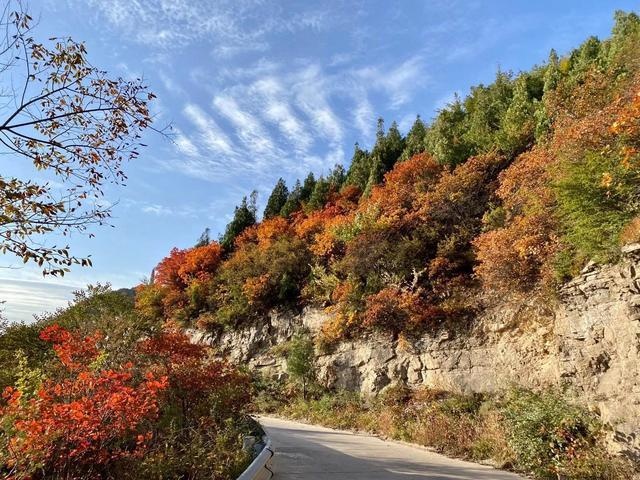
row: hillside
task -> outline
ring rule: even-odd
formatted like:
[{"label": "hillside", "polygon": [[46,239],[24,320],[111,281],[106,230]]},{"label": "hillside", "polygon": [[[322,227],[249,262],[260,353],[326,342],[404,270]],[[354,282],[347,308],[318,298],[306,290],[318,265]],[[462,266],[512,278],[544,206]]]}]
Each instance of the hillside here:
[{"label": "hillside", "polygon": [[152,283],[138,287],[136,304],[141,313],[151,319],[169,319],[206,329],[234,329],[276,308],[326,307],[335,315],[322,329],[322,342],[329,344],[373,330],[411,336],[446,325],[454,329],[471,321],[482,303],[507,296],[553,300],[558,289],[590,262],[615,262],[621,245],[639,240],[638,174],[640,118],[639,17],[619,12],[609,40],[587,39],[581,46],[561,58],[552,50],[548,62],[523,73],[498,72],[494,84],[475,86],[464,99],[456,99],[426,125],[419,117],[404,138],[395,123],[386,131],[380,119],[376,143],[369,151],[356,146],[349,169],[337,165],[330,175],[316,179],[312,173],[289,191],[281,179],[275,186],[261,222],[256,222],[255,197],[243,200],[218,244],[206,238],[196,248],[175,249],[157,266]]}]

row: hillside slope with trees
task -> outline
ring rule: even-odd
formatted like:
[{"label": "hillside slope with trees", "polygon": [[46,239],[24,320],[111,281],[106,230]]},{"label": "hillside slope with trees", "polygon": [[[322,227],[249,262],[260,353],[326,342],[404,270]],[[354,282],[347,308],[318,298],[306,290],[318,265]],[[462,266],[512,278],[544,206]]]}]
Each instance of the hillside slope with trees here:
[{"label": "hillside slope with trees", "polygon": [[636,14],[618,12],[610,39],[591,38],[563,57],[552,51],[547,62],[522,73],[498,71],[494,83],[473,87],[465,98],[457,98],[427,124],[419,116],[405,137],[394,122],[387,130],[379,119],[375,144],[369,151],[356,144],[348,170],[338,164],[329,174],[317,177],[312,173],[289,189],[280,178],[267,202],[263,220],[258,223],[255,196],[243,200],[219,242],[185,249],[175,249],[156,267],[154,281],[137,287],[137,309],[148,319],[169,319],[207,329],[234,329],[274,309],[320,305],[332,310],[335,319],[323,328],[323,340],[328,344],[375,329],[406,336],[470,320],[483,299],[504,295],[551,299],[559,287],[590,262],[615,262],[621,245],[640,240],[639,194],[640,128],[640,20]]}]

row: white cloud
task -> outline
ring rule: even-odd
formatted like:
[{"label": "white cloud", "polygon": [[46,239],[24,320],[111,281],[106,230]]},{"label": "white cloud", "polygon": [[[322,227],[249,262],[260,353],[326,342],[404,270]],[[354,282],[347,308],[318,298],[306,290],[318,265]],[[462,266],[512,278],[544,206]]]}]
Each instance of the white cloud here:
[{"label": "white cloud", "polygon": [[342,124],[339,118],[329,105],[327,83],[318,65],[312,65],[301,70],[297,75],[296,83],[292,86],[296,89],[296,98],[297,104],[307,115],[316,131],[333,145],[340,144],[343,140],[344,134]]},{"label": "white cloud", "polygon": [[389,96],[391,108],[397,108],[405,104],[410,101],[417,90],[425,85],[429,79],[425,70],[424,59],[420,56],[414,56],[397,65],[386,66],[378,65],[374,65],[359,69],[355,72],[357,77],[363,82],[375,89],[381,90]]},{"label": "white cloud", "polygon": [[11,322],[32,321],[35,314],[40,315],[46,312],[52,312],[61,307],[65,306],[72,297],[72,293],[78,287],[66,284],[54,284],[42,281],[32,281],[3,279],[0,283],[0,299],[6,302],[2,307],[2,316],[6,318]]},{"label": "white cloud", "polygon": [[184,107],[183,112],[186,117],[194,124],[199,131],[202,142],[212,151],[229,155],[233,155],[233,148],[230,140],[213,119],[198,106],[194,104],[190,103]]},{"label": "white cloud", "polygon": [[[265,51],[270,47],[266,37],[270,34],[281,32],[294,32],[312,30],[319,31],[331,24],[336,18],[328,8],[309,10],[307,4],[283,6],[268,3],[261,0],[217,0],[213,2],[209,0],[84,0],[109,24],[118,29],[126,36],[142,44],[167,49],[186,46],[198,42],[206,42],[214,46],[213,51],[216,56],[226,57],[248,51]],[[81,4],[81,0],[67,0],[73,8]]]},{"label": "white cloud", "polygon": [[145,205],[140,210],[145,213],[149,213],[158,216],[168,216],[174,213],[172,208],[157,204],[151,204]]},{"label": "white cloud", "polygon": [[192,157],[199,156],[200,152],[194,142],[188,137],[183,134],[180,130],[176,130],[175,143],[179,151],[184,154]]},{"label": "white cloud", "polygon": [[251,154],[256,156],[246,160],[250,162],[264,162],[266,157],[270,158],[280,153],[258,119],[253,115],[246,112],[241,108],[233,97],[224,95],[219,95],[214,98],[213,103],[214,107],[233,124],[236,133],[245,146]]},{"label": "white cloud", "polygon": [[282,133],[294,148],[297,154],[305,154],[312,145],[313,140],[306,127],[294,112],[286,93],[280,81],[274,77],[270,77],[256,82],[251,86],[251,90],[259,96],[263,103],[263,117],[277,125]]},{"label": "white cloud", "polygon": [[372,136],[374,128],[375,116],[373,111],[373,107],[366,96],[364,92],[357,101],[356,105],[353,111],[354,122],[360,133],[364,137],[363,140],[369,140]]}]

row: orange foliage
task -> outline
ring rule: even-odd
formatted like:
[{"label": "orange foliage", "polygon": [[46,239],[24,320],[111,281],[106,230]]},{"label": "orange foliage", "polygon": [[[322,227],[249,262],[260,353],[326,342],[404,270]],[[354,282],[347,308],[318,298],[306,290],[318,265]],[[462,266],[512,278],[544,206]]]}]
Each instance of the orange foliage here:
[{"label": "orange foliage", "polygon": [[436,324],[445,318],[445,312],[439,307],[430,304],[423,299],[418,292],[412,292],[399,289],[395,287],[388,287],[373,295],[366,298],[366,310],[363,316],[362,325],[366,328],[375,328],[395,333],[404,332],[415,332],[422,328]]},{"label": "orange foliage", "polygon": [[550,169],[555,163],[555,159],[545,148],[535,148],[531,151],[520,155],[514,163],[500,175],[500,185],[496,192],[506,212],[506,226],[485,232],[474,240],[478,264],[475,270],[477,274],[488,288],[501,291],[520,290],[530,290],[543,276],[546,282],[552,282],[552,271],[550,263],[560,247],[556,232],[559,224],[553,214],[555,202],[555,197],[551,187],[551,176]]},{"label": "orange foliage", "polygon": [[178,274],[184,283],[188,283],[194,279],[201,280],[207,280],[214,274],[221,262],[222,256],[222,248],[217,242],[213,242],[207,245],[192,248],[185,251],[182,264],[178,267]]},{"label": "orange foliage", "polygon": [[99,351],[96,343],[103,337],[99,332],[83,338],[64,329],[58,325],[54,324],[43,329],[40,334],[40,338],[45,341],[51,342],[56,355],[63,365],[71,371],[78,371],[83,369],[97,358]]},{"label": "orange foliage", "polygon": [[410,224],[412,222],[425,194],[437,183],[444,170],[429,154],[418,154],[406,161],[396,164],[395,168],[385,175],[384,183],[373,188],[370,196],[361,210],[365,210],[374,205],[380,207],[382,220],[392,223]]},{"label": "orange foliage", "polygon": [[20,472],[30,464],[42,465],[44,469],[62,473],[71,468],[75,471],[93,471],[118,459],[143,455],[153,435],[151,422],[157,418],[162,393],[167,389],[167,378],[147,371],[142,377],[135,375],[133,365],[129,363],[118,369],[96,370],[89,367],[98,355],[96,344],[99,335],[81,338],[55,325],[42,331],[42,338],[52,342],[57,356],[65,368],[65,378],[57,382],[46,379],[34,398],[24,399],[18,390],[8,387],[3,394],[7,405],[0,409],[0,417],[13,419],[13,434],[9,440],[10,450],[10,466]]},{"label": "orange foliage", "polygon": [[218,360],[207,360],[212,348],[199,344],[194,344],[187,335],[180,330],[168,327],[161,333],[142,342],[139,347],[140,352],[148,356],[154,362],[153,369],[156,374],[168,378],[169,393],[178,398],[180,407],[183,411],[183,421],[190,422],[197,422],[198,418],[191,418],[198,415],[197,408],[200,403],[206,401],[208,395],[219,391],[224,388],[227,394],[219,399],[226,408],[238,410],[250,400],[250,388],[248,376],[239,372],[226,362]]},{"label": "orange foliage", "polygon": [[330,200],[322,210],[314,211],[307,215],[300,214],[295,217],[293,227],[297,236],[308,243],[310,251],[320,257],[328,258],[339,253],[339,247],[335,232],[336,228],[352,221],[354,212],[357,207],[357,201],[360,195],[360,190],[356,187],[347,187],[338,194],[333,194]]},{"label": "orange foliage", "polygon": [[257,277],[251,277],[246,280],[243,286],[243,292],[247,298],[250,305],[262,302],[266,294],[268,293],[270,285],[270,278],[269,274],[264,274]]},{"label": "orange foliage", "polygon": [[163,259],[156,267],[154,273],[154,282],[160,285],[169,287],[173,289],[184,289],[186,286],[182,278],[179,273],[180,268],[184,263],[186,251],[177,248],[173,248],[168,256]]},{"label": "orange foliage", "polygon": [[282,236],[290,234],[291,232],[290,226],[287,220],[281,217],[277,216],[270,219],[265,220],[257,226],[257,239],[259,246],[264,247],[268,246],[275,240]]},{"label": "orange foliage", "polygon": [[193,279],[204,280],[210,278],[216,271],[222,259],[222,248],[218,243],[213,242],[207,245],[183,250],[175,248],[171,250],[170,255],[161,261],[156,268],[154,282],[160,285],[169,287],[175,290],[183,290]]},{"label": "orange foliage", "polygon": [[256,244],[258,241],[257,233],[258,231],[258,225],[254,224],[244,229],[236,238],[234,242],[237,251],[251,244]]},{"label": "orange foliage", "polygon": [[626,142],[621,148],[621,152],[623,160],[623,165],[627,168],[638,168],[638,159],[640,155],[640,87],[636,87],[632,90],[634,93],[631,98],[620,98],[617,103],[622,106],[615,120],[610,128],[611,132],[617,136],[623,138]]}]

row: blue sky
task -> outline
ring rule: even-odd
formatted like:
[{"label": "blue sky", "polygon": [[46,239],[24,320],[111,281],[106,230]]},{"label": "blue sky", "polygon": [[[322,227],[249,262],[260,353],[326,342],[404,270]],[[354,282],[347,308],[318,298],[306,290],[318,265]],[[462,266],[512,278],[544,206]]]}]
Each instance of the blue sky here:
[{"label": "blue sky", "polygon": [[[206,226],[217,235],[229,220],[235,204],[253,189],[257,189],[261,209],[275,181],[282,175],[290,185],[311,170],[320,175],[337,163],[348,164],[356,141],[369,148],[374,136],[376,117],[397,121],[405,132],[418,114],[428,120],[457,93],[463,94],[474,84],[491,81],[497,69],[520,71],[545,60],[551,47],[565,53],[591,35],[608,37],[615,9],[638,10],[638,1],[567,0],[559,1],[377,1],[147,0],[32,0],[30,9],[39,17],[38,38],[67,35],[86,42],[91,62],[121,77],[143,76],[159,98],[154,107],[158,126],[173,124],[174,143],[155,135],[146,135],[148,146],[138,160],[127,165],[127,187],[107,189],[108,199],[115,203],[112,227],[97,228],[95,239],[76,234],[69,240],[75,255],[92,255],[94,268],[77,269],[62,279],[43,279],[37,268],[0,268],[0,299],[6,300],[5,315],[11,320],[23,320],[65,304],[73,291],[89,283],[110,281],[115,287],[135,286],[173,246],[190,247]],[[1,267],[14,267],[16,260],[5,256],[0,259]]]}]

